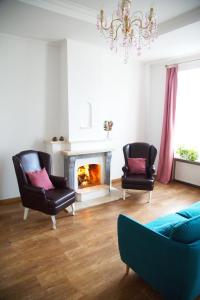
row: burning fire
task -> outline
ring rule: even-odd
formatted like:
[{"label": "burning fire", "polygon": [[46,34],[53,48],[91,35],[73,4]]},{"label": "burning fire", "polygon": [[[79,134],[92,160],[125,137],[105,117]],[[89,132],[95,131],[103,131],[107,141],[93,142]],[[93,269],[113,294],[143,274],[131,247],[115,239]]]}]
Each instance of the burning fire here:
[{"label": "burning fire", "polygon": [[100,184],[100,165],[94,164],[86,164],[86,165],[79,167],[77,172],[78,180],[78,184],[79,188],[83,188],[85,187],[92,186]]}]

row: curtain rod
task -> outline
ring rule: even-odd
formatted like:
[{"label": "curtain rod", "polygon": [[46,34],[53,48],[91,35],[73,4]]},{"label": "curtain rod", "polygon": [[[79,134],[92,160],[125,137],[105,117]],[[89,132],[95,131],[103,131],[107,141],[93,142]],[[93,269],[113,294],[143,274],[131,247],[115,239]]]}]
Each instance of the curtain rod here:
[{"label": "curtain rod", "polygon": [[196,59],[185,61],[180,62],[172,64],[166,65],[164,66],[167,68],[172,67],[176,65],[187,63],[195,61],[200,61],[200,57],[199,59]]}]

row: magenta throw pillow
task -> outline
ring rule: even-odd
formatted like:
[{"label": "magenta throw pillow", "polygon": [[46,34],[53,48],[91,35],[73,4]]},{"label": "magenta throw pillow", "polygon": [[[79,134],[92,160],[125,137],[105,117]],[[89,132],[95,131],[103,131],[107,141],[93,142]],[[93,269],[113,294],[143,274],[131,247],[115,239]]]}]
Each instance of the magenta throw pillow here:
[{"label": "magenta throw pillow", "polygon": [[38,171],[32,172],[28,172],[27,175],[32,185],[38,187],[44,188],[46,190],[54,189],[54,187],[51,181],[50,180],[45,168],[42,169]]},{"label": "magenta throw pillow", "polygon": [[133,174],[146,174],[146,159],[142,158],[128,158],[128,164],[129,172]]}]

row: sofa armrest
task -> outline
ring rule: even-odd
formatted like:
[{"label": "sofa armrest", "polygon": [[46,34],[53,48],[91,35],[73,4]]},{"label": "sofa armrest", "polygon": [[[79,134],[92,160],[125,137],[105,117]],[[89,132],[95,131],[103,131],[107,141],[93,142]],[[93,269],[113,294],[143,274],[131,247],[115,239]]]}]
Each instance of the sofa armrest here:
[{"label": "sofa armrest", "polygon": [[57,188],[67,188],[67,178],[65,177],[63,177],[51,175],[49,177],[53,185]]},{"label": "sofa armrest", "polygon": [[[184,296],[189,295],[192,289],[192,287],[194,291],[196,287],[199,291],[197,279],[200,275],[200,241],[190,244],[179,243],[151,230],[145,226],[139,223],[131,218],[121,214],[118,219],[118,239],[120,255],[123,262],[136,272],[146,281],[161,292],[168,299],[186,299]],[[188,297],[188,299],[193,299]]]},{"label": "sofa armrest", "polygon": [[118,241],[120,253],[122,260],[130,266],[134,267],[135,263],[139,265],[143,263],[143,259],[147,260],[152,261],[152,255],[155,255],[157,251],[161,246],[161,240],[166,238],[153,231],[129,217],[124,215],[119,215],[118,222]]}]

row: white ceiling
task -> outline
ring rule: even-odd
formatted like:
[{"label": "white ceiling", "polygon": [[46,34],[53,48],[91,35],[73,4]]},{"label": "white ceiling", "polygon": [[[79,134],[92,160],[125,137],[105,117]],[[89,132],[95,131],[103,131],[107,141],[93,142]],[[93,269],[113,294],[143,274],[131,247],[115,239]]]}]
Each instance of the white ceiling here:
[{"label": "white ceiling", "polygon": [[165,59],[170,59],[174,57],[181,58],[198,54],[200,58],[200,21],[178,29],[159,36],[152,46],[150,50],[145,49],[141,58],[141,60],[146,61],[153,61]]},{"label": "white ceiling", "polygon": [[[191,10],[199,6],[200,6],[200,0],[133,0],[132,3],[132,7],[133,11],[141,10],[144,11],[148,11],[152,4],[155,9],[156,9],[158,20],[159,23],[164,22],[179,15]],[[70,0],[72,1],[66,0],[59,0],[59,2],[64,4],[71,3],[78,4],[94,10],[98,11],[102,8],[106,10],[105,11],[109,13],[113,12],[116,8],[117,6],[118,0]]]},{"label": "white ceiling", "polygon": [[[65,38],[69,38],[88,42],[107,47],[107,45],[96,29],[95,23],[98,10],[103,7],[108,13],[116,7],[117,0],[36,0],[0,0],[0,33],[16,35],[45,40],[59,40]],[[151,51],[144,51],[140,58],[134,57],[140,60],[146,61],[159,60],[165,58],[171,58],[179,56],[186,56],[198,53],[200,54],[200,0],[133,0],[134,11],[138,9],[145,11],[154,3],[154,6],[157,10],[158,20],[160,24],[159,29],[159,37],[152,46]]]}]

